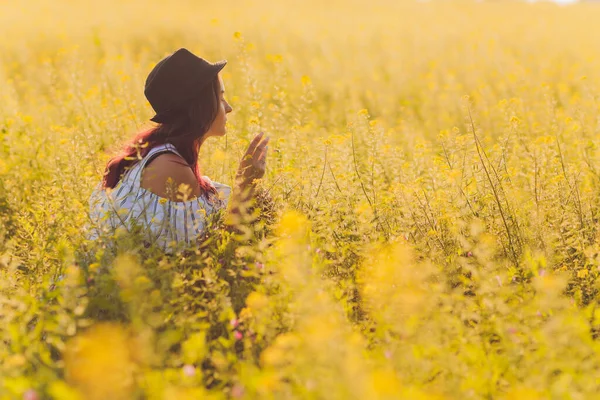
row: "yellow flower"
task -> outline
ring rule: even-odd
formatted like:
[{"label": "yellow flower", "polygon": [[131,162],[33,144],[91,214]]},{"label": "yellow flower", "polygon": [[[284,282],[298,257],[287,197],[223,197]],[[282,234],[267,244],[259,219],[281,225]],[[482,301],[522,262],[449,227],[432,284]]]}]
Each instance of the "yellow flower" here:
[{"label": "yellow flower", "polygon": [[298,212],[294,210],[290,210],[285,213],[281,218],[277,231],[282,236],[302,237],[307,234],[310,229],[310,225],[308,220],[305,216]]},{"label": "yellow flower", "polygon": [[207,351],[206,344],[206,336],[205,332],[199,332],[192,335],[183,343],[182,348],[182,354],[184,362],[191,364],[198,363],[202,361],[205,356]]},{"label": "yellow flower", "polygon": [[372,381],[373,387],[377,393],[381,396],[392,396],[399,393],[401,386],[399,381],[394,371],[390,370],[382,370],[373,372],[371,377]]},{"label": "yellow flower", "polygon": [[258,292],[252,292],[248,297],[246,302],[247,306],[251,309],[258,310],[268,306],[269,302],[267,297],[263,294]]},{"label": "yellow flower", "polygon": [[371,210],[372,211],[371,207],[369,203],[365,201],[363,201],[359,203],[358,204],[354,209],[354,212],[358,215],[370,214]]},{"label": "yellow flower", "polygon": [[213,154],[213,157],[215,161],[220,162],[224,161],[226,158],[226,153],[223,151],[219,149],[216,149]]},{"label": "yellow flower", "polygon": [[86,399],[129,399],[133,397],[134,383],[134,372],[136,367],[131,359],[129,338],[124,328],[118,324],[102,323],[94,326],[84,333],[77,336],[67,343],[64,355],[65,367],[65,374],[67,382],[79,389]]},{"label": "yellow flower", "polygon": [[536,400],[546,398],[537,390],[532,388],[524,387],[515,387],[508,392],[505,398],[507,399],[520,400]]},{"label": "yellow flower", "polygon": [[263,351],[260,356],[261,362],[263,365],[276,367],[289,361],[289,355],[294,353],[301,344],[301,340],[295,333],[284,333],[278,336],[277,336],[272,345]]}]

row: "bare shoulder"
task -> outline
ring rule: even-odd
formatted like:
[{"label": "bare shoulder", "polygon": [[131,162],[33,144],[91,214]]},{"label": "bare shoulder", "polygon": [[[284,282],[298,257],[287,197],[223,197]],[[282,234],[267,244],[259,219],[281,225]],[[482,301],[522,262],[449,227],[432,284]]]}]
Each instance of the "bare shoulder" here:
[{"label": "bare shoulder", "polygon": [[157,156],[147,164],[142,172],[142,176],[140,184],[142,188],[146,189],[159,196],[174,201],[182,201],[181,192],[177,197],[177,189],[183,184],[188,186],[188,198],[198,197],[200,193],[200,189],[196,178],[190,166],[179,156],[173,153],[165,153]]}]

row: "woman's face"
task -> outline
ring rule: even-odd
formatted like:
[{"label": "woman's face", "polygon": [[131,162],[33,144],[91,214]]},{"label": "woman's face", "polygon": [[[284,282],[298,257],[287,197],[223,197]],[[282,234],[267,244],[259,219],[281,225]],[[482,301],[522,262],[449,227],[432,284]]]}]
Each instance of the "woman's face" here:
[{"label": "woman's face", "polygon": [[219,96],[220,100],[217,115],[205,137],[214,136],[224,136],[226,133],[226,128],[227,114],[231,112],[232,108],[225,99],[225,90],[223,82],[220,74],[218,77],[220,85],[220,92]]}]

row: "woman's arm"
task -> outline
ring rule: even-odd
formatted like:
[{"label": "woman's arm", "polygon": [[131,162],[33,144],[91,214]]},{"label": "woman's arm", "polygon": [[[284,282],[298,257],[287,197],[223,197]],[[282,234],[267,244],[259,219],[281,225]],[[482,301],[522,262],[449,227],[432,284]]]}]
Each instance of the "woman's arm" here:
[{"label": "woman's arm", "polygon": [[252,201],[256,191],[256,184],[248,181],[237,181],[233,189],[228,203],[226,221],[227,225],[232,228],[245,222],[247,218],[247,211],[252,204]]},{"label": "woman's arm", "polygon": [[254,197],[256,193],[256,180],[260,179],[264,176],[266,165],[266,157],[268,146],[269,136],[262,141],[263,131],[252,140],[247,150],[242,159],[236,177],[234,187],[228,205],[228,210],[226,220],[226,224],[231,228],[237,226],[241,228],[249,219],[246,211],[252,206]]}]

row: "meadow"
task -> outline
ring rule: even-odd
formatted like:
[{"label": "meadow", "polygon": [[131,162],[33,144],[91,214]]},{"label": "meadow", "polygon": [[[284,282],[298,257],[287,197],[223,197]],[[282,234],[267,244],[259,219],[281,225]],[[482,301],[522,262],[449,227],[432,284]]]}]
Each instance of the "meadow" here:
[{"label": "meadow", "polygon": [[[600,398],[600,312],[598,308],[600,281],[600,103],[600,6],[589,2],[563,7],[551,3],[354,0],[268,2],[264,0],[199,1],[107,0],[100,2],[28,0],[0,3],[0,299],[0,399],[585,399]],[[200,151],[202,173],[231,186],[241,156],[254,135],[263,130],[272,136],[261,196],[247,217],[245,236],[222,229],[222,215],[216,215],[203,243],[179,255],[169,255],[141,246],[136,233],[116,232],[113,242],[87,242],[82,234],[88,221],[88,198],[109,158],[131,135],[151,125],[152,110],[143,95],[144,80],[156,61],[183,46],[211,61],[229,60],[222,73],[231,112],[226,137],[208,139]]]}]

